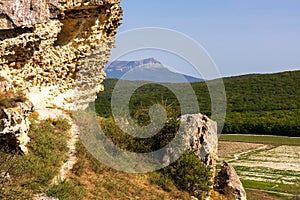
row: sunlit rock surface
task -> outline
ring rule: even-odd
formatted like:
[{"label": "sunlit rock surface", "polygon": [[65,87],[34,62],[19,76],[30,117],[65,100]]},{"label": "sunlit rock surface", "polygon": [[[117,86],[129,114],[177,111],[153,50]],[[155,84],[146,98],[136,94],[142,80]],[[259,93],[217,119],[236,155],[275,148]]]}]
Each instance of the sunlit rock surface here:
[{"label": "sunlit rock surface", "polygon": [[[109,59],[110,53],[110,49],[114,47],[114,37],[118,26],[122,17],[122,10],[117,1],[98,1],[94,0],[86,1],[62,1],[52,0],[44,1],[38,0],[16,1],[0,0],[0,19],[0,76],[3,76],[10,80],[13,88],[24,92],[36,107],[57,107],[69,110],[74,110],[87,107],[88,103],[93,102],[96,97],[96,93],[104,89],[101,83],[105,77],[103,70]],[[92,55],[92,59],[87,58]]]}]

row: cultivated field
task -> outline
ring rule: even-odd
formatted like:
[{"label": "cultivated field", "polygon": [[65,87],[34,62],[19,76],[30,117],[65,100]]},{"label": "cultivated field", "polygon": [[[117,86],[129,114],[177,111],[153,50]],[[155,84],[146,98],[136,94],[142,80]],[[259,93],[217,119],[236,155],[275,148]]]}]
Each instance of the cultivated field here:
[{"label": "cultivated field", "polygon": [[[241,179],[245,188],[247,188],[249,199],[296,199],[298,194],[300,196],[300,143],[298,138],[273,137],[271,136],[245,136],[247,135],[235,136],[226,135],[220,137],[219,148],[219,157],[226,160],[233,165]],[[260,197],[256,196],[263,193],[270,196]]]}]

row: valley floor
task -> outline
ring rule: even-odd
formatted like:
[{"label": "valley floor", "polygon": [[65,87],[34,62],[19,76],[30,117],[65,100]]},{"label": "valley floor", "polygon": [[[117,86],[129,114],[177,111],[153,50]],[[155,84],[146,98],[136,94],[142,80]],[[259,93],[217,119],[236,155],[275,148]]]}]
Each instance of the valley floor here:
[{"label": "valley floor", "polygon": [[226,160],[234,166],[245,188],[246,188],[249,199],[294,199],[298,196],[300,196],[300,143],[298,142],[299,138],[293,138],[273,136],[240,135],[239,135],[221,135],[219,145],[219,157]]}]

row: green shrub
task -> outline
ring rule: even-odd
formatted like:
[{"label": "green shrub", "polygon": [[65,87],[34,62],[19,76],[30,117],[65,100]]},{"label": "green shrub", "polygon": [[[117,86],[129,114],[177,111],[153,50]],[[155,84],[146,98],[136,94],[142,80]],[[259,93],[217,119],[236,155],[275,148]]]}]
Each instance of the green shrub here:
[{"label": "green shrub", "polygon": [[211,189],[212,184],[211,180],[212,176],[210,168],[205,166],[195,153],[192,151],[188,151],[182,155],[178,160],[169,166],[162,170],[163,174],[171,179],[178,188],[182,190],[187,191],[192,195],[201,198]]},{"label": "green shrub", "polygon": [[[102,118],[100,121],[100,124],[103,131],[110,140],[119,147],[128,151],[137,152],[139,153],[150,152],[160,149],[166,145],[174,138],[177,131],[179,127],[179,122],[176,115],[171,113],[171,110],[169,113],[169,117],[166,123],[162,129],[154,136],[146,139],[134,137],[122,131],[115,123],[114,119],[111,117],[107,119]],[[135,120],[139,126],[146,125],[148,124],[148,122],[144,115],[145,110],[138,110],[139,113],[143,113],[143,115],[135,115],[138,117]]]}]

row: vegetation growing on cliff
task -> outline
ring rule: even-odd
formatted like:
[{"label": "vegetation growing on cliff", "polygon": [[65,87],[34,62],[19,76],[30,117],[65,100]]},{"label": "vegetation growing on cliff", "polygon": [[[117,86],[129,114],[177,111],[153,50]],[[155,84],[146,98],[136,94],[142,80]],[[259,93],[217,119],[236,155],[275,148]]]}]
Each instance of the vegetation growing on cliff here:
[{"label": "vegetation growing on cliff", "polygon": [[189,200],[190,196],[189,193],[178,190],[171,180],[164,176],[160,172],[156,172],[145,174],[130,174],[114,170],[101,163],[97,160],[87,151],[82,143],[78,141],[77,148],[77,153],[78,161],[72,171],[68,180],[61,182],[57,185],[52,187],[47,191],[47,195],[59,198],[60,199],[77,200],[86,199],[131,199],[142,198],[146,200],[155,199]]},{"label": "vegetation growing on cliff", "polygon": [[[300,122],[298,118],[300,111],[300,85],[296,83],[300,80],[300,71],[293,71],[274,74],[257,74],[234,77],[224,78],[224,82],[226,90],[227,102],[227,115],[223,133],[238,133],[283,135],[294,136],[300,136]],[[164,101],[171,107],[177,109],[177,113],[180,113],[179,105],[178,101],[173,93],[165,87],[158,84],[148,84],[136,90],[131,98],[130,105],[131,114],[140,109],[146,109],[154,103]],[[107,117],[111,116],[110,102],[113,89],[118,80],[114,79],[110,79],[104,81],[105,91],[98,94],[98,98],[95,104],[96,110],[100,116]],[[205,83],[191,83],[198,100],[201,113],[205,114],[209,116],[211,112],[210,97]],[[182,83],[175,86],[180,90]],[[134,82],[128,82],[128,84],[134,84]],[[194,109],[188,112],[193,113]],[[185,101],[189,101],[188,96]]]},{"label": "vegetation growing on cliff", "polygon": [[16,106],[16,103],[21,102],[23,102],[27,100],[23,93],[19,92],[8,91],[6,92],[0,92],[0,109],[12,107]]}]

